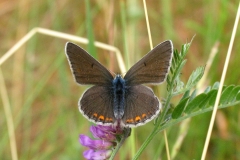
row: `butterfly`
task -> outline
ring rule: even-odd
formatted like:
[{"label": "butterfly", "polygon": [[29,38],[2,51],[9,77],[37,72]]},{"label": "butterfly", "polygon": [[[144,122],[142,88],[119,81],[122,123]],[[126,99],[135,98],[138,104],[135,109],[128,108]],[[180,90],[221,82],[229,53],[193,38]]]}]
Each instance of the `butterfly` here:
[{"label": "butterfly", "polygon": [[141,84],[161,84],[166,78],[171,64],[173,52],[173,46],[172,41],[168,40],[159,44],[148,53],[128,70],[124,76],[117,74],[114,76],[99,62],[95,59],[86,51],[82,48],[70,42],[66,43],[65,51],[73,76],[78,84],[83,85],[94,85],[83,93],[78,103],[80,112],[89,120],[97,124],[104,125],[120,125],[123,127],[134,127],[143,125],[155,118],[159,113],[162,106],[160,102],[153,92],[152,89]]}]

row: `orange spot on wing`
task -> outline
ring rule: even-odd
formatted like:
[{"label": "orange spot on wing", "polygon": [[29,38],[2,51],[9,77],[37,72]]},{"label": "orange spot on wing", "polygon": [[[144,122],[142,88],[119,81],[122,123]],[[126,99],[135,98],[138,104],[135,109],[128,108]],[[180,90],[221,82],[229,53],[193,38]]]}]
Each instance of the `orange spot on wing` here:
[{"label": "orange spot on wing", "polygon": [[106,118],[106,120],[104,121],[109,122],[113,122],[113,119],[111,118]]},{"label": "orange spot on wing", "polygon": [[127,119],[126,122],[129,123],[133,123],[135,121],[132,119]]},{"label": "orange spot on wing", "polygon": [[146,114],[142,114],[142,118],[144,118],[145,119],[147,115]]},{"label": "orange spot on wing", "polygon": [[138,116],[136,117],[135,118],[136,123],[137,122],[141,120],[141,118],[142,117]]},{"label": "orange spot on wing", "polygon": [[96,116],[99,114],[95,113],[93,115],[94,117],[98,117]]},{"label": "orange spot on wing", "polygon": [[106,118],[102,115],[100,115],[98,119],[100,120],[104,120]]}]

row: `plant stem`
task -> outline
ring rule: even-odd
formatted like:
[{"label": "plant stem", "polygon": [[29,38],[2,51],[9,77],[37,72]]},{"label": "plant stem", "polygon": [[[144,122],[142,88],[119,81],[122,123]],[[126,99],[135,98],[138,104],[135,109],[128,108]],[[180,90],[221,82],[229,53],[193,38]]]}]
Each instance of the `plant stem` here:
[{"label": "plant stem", "polygon": [[117,145],[115,149],[114,149],[112,154],[111,155],[110,159],[108,160],[113,160],[117,153],[120,148],[126,139],[126,138],[130,136],[131,130],[131,128],[126,128],[122,131],[124,132],[119,143],[117,143]]},{"label": "plant stem", "polygon": [[[166,100],[165,106],[161,115],[157,121],[153,130],[144,142],[137,152],[133,158],[133,160],[134,160],[138,159],[141,154],[143,151],[151,141],[153,138],[159,131],[161,127],[161,125],[160,125],[164,118],[168,110],[168,108],[170,101],[172,97],[173,85],[170,86],[170,91],[167,97],[167,102]],[[173,84],[172,82],[171,84]]]}]

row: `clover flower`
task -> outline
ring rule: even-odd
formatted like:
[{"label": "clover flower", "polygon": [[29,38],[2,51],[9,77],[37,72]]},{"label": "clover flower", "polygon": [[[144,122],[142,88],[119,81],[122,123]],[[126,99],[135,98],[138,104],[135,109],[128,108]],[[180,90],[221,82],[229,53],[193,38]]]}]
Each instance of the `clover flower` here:
[{"label": "clover flower", "polygon": [[89,148],[89,150],[84,151],[83,154],[84,157],[89,160],[103,160],[107,159],[111,156],[112,152],[112,148],[116,146],[117,137],[116,136],[122,133],[121,132],[121,131],[111,126],[104,126],[98,125],[96,126],[91,126],[90,129],[91,133],[92,133],[94,138],[96,138],[97,139],[92,139],[85,135],[82,135],[82,133],[79,137],[79,141],[81,144],[82,145]]}]

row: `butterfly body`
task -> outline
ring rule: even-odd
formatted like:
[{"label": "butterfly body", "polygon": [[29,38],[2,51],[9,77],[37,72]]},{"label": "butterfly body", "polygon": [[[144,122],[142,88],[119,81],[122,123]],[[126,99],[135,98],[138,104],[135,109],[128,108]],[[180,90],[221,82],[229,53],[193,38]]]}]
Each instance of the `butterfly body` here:
[{"label": "butterfly body", "polygon": [[166,41],[158,45],[134,65],[129,70],[123,78],[119,73],[114,78],[109,71],[82,48],[72,43],[68,42],[66,45],[66,53],[75,81],[79,84],[91,84],[93,86],[84,92],[78,103],[80,112],[89,120],[95,123],[103,125],[120,125],[123,127],[135,127],[149,122],[159,114],[161,108],[161,104],[158,99],[154,94],[151,88],[141,85],[147,83],[158,84],[164,81],[169,70],[172,58],[173,47],[171,41]]},{"label": "butterfly body", "polygon": [[125,80],[120,76],[122,75],[117,74],[113,81],[112,82],[113,88],[112,86],[113,103],[113,109],[114,117],[117,119],[121,119],[123,117],[124,113],[125,101],[125,97],[127,90],[125,83]]}]

